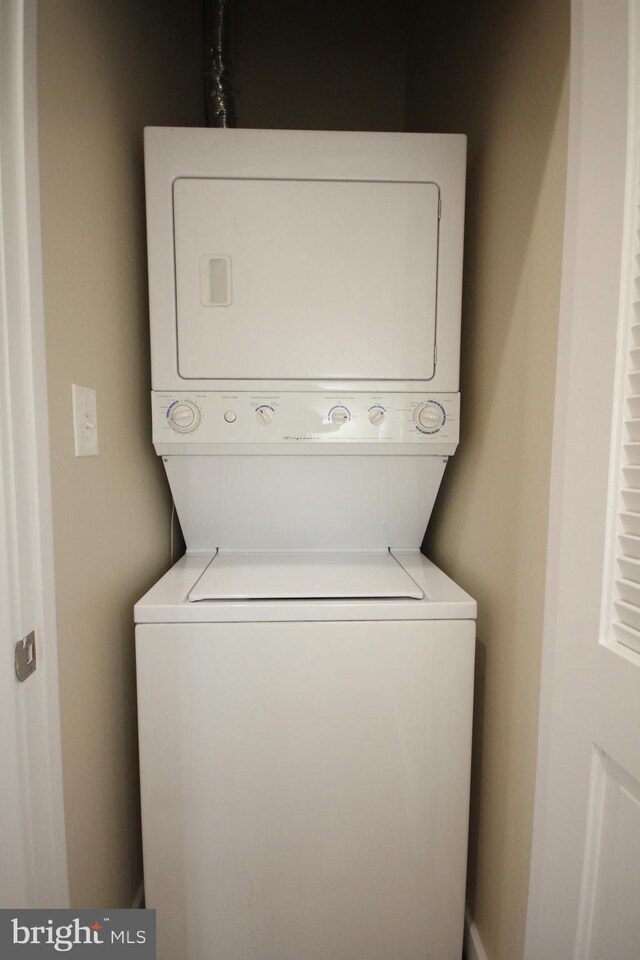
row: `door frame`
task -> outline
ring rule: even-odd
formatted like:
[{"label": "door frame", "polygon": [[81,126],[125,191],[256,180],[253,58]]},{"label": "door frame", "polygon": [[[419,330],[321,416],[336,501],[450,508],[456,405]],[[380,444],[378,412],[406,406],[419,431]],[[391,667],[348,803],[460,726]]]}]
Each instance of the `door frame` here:
[{"label": "door frame", "polygon": [[24,632],[36,629],[37,671],[22,684],[12,677],[17,735],[5,730],[3,748],[18,753],[20,775],[21,819],[26,885],[21,897],[28,902],[9,904],[15,907],[66,907],[69,900],[63,798],[63,782],[54,579],[53,537],[42,273],[37,114],[37,0],[0,0],[0,371],[2,402],[0,429],[0,516],[6,532],[6,564],[2,564],[2,595],[8,599],[7,623],[13,636],[3,637],[3,671],[12,670],[11,649]]}]

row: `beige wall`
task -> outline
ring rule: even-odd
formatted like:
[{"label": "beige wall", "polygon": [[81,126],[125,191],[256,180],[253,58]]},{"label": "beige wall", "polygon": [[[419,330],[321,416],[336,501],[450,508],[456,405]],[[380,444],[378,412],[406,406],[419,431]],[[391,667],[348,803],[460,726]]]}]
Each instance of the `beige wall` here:
[{"label": "beige wall", "polygon": [[562,238],[567,114],[566,79],[569,33],[569,0],[503,0],[494,4],[472,3],[446,14],[438,25],[423,16],[424,4],[414,4],[407,102],[407,129],[457,130],[469,135],[468,208],[462,346],[462,436],[459,450],[450,467],[426,541],[426,551],[478,599],[478,676],[468,898],[489,960],[519,960],[522,956],[532,830],[551,441]]},{"label": "beige wall", "polygon": [[381,0],[233,0],[234,20],[231,64],[237,96],[238,126],[301,129],[402,130],[404,115],[405,20],[403,0],[395,8]]},{"label": "beige wall", "polygon": [[[141,879],[136,741],[132,604],[169,564],[169,497],[150,439],[148,335],[141,137],[144,124],[201,123],[202,101],[199,73],[199,4],[165,0],[139,4],[128,0],[58,0],[39,4],[39,106],[45,302],[49,392],[65,802],[71,898],[73,906],[130,906]],[[97,389],[100,454],[95,458],[74,459],[71,413],[71,382]]]}]

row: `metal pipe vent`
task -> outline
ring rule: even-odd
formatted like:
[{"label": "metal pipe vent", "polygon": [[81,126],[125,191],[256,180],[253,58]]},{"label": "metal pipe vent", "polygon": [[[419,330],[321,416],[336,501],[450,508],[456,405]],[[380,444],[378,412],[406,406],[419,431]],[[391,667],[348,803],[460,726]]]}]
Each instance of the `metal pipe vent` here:
[{"label": "metal pipe vent", "polygon": [[236,125],[233,97],[233,88],[228,75],[228,40],[230,11],[232,0],[204,0],[203,10],[204,66],[203,72],[204,82],[206,120],[209,127],[232,127]]}]

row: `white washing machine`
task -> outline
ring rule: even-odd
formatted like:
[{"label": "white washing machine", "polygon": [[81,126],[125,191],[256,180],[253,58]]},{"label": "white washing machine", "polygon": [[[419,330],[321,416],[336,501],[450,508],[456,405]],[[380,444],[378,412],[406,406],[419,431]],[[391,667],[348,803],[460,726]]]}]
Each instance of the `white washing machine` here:
[{"label": "white washing machine", "polygon": [[418,551],[448,457],[456,450],[459,425],[458,380],[465,143],[459,136],[236,130],[151,129],[145,132],[153,384],[153,440],[163,459],[187,544],[187,553],[135,607],[146,901],[157,910],[159,960],[457,960],[462,953],[476,603]]}]

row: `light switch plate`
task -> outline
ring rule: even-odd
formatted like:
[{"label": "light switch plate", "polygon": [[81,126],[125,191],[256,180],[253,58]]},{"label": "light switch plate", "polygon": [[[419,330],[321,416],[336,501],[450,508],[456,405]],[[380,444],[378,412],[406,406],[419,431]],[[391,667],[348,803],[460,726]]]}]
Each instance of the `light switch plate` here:
[{"label": "light switch plate", "polygon": [[72,397],[74,432],[75,448],[75,457],[98,455],[97,408],[96,390],[72,383]]}]

